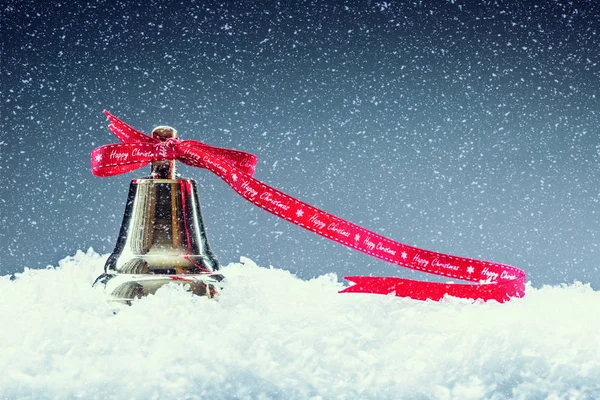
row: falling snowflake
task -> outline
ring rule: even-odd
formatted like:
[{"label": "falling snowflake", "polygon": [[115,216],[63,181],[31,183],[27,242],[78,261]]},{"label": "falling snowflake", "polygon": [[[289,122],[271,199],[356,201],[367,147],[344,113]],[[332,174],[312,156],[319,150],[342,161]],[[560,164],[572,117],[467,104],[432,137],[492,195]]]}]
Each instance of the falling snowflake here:
[{"label": "falling snowflake", "polygon": [[302,209],[298,209],[296,212],[296,216],[298,217],[302,217],[304,214],[304,213]]}]

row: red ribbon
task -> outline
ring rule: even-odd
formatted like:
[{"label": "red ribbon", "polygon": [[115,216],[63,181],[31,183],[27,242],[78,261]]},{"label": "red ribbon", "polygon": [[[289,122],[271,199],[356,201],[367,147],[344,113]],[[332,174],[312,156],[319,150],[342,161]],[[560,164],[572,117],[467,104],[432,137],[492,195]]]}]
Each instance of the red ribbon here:
[{"label": "red ribbon", "polygon": [[425,282],[392,277],[350,276],[344,278],[356,284],[343,289],[340,293],[360,293],[390,294],[421,300],[431,299],[437,301],[448,295],[461,298],[506,301],[513,297],[523,297],[525,293],[525,272],[509,265],[448,255],[417,248],[394,241],[323,211],[269,186],[253,177],[258,157],[249,153],[211,146],[198,141],[173,139],[163,141],[147,136],[105,111],[110,123],[109,128],[123,143],[100,146],[92,151],[92,170],[95,176],[106,177],[131,171],[142,167],[153,161],[164,160],[177,160],[189,165],[210,170],[226,182],[240,195],[257,206],[277,216],[317,234],[377,258],[404,267],[445,277],[472,282],[467,284]]}]

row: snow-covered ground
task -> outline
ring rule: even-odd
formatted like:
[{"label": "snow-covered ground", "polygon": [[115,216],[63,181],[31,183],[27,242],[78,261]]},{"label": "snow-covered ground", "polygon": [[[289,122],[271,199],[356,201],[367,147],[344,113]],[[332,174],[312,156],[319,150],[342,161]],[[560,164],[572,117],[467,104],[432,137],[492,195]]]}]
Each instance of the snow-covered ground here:
[{"label": "snow-covered ground", "polygon": [[475,304],[451,298],[443,302],[419,302],[395,297],[336,293],[344,284],[334,274],[304,281],[280,269],[259,267],[246,258],[223,269],[230,282],[218,301],[194,297],[173,285],[114,313],[101,292],[89,286],[102,269],[105,258],[89,250],[64,259],[57,268],[24,271],[15,278],[0,277],[0,398],[44,399],[48,398],[185,399],[337,399],[600,399],[600,293],[582,284],[527,289],[527,297],[504,304]]}]

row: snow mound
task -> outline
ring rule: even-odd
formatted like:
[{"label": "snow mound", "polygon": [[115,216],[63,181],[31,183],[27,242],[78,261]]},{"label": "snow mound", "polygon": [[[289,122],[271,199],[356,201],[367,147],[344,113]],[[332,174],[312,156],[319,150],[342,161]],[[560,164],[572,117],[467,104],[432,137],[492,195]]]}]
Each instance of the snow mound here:
[{"label": "snow mound", "polygon": [[58,268],[27,270],[13,277],[0,277],[0,398],[36,399],[61,398],[195,399],[200,398],[225,399],[437,399],[600,398],[600,292],[579,283],[557,287],[527,288],[527,297],[504,304],[475,303],[451,298],[441,302],[421,302],[390,296],[336,293],[344,286],[333,273],[306,282],[281,269],[259,267],[247,258],[223,268],[229,284],[218,301],[195,297],[173,285],[114,313],[101,292],[90,287],[107,258],[90,250],[62,260]]}]

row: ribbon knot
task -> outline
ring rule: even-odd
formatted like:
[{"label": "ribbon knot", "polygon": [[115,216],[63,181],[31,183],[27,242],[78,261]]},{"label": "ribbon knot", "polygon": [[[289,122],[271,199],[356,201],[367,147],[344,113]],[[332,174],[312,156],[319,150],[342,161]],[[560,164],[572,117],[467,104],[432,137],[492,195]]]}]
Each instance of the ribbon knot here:
[{"label": "ribbon knot", "polygon": [[92,170],[94,175],[102,177],[120,174],[145,166],[151,161],[175,159],[192,166],[206,169],[216,174],[241,196],[253,204],[279,217],[324,237],[379,259],[404,267],[449,278],[467,281],[469,284],[440,283],[417,281],[393,277],[354,276],[344,278],[356,284],[341,291],[347,293],[355,292],[384,294],[393,294],[421,300],[439,300],[447,295],[472,299],[495,300],[502,303],[513,297],[523,297],[525,292],[525,274],[522,270],[508,265],[456,256],[426,250],[403,244],[385,237],[305,203],[258,180],[253,175],[257,160],[256,156],[245,152],[211,146],[198,141],[170,138],[164,141],[148,136],[132,127],[105,111],[110,122],[109,129],[120,139],[121,143],[102,146],[92,151]]},{"label": "ribbon knot", "polygon": [[157,147],[157,152],[161,159],[162,160],[176,160],[178,157],[177,145],[182,142],[180,138],[176,137],[172,137],[160,142]]}]

